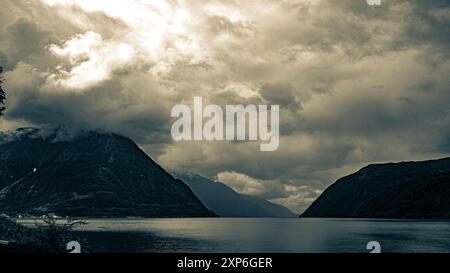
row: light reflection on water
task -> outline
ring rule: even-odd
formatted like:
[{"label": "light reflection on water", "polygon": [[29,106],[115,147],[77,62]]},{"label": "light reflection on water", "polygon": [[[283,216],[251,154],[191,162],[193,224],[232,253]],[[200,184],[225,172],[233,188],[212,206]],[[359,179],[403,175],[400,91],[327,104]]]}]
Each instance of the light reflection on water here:
[{"label": "light reflection on water", "polygon": [[450,221],[422,221],[351,219],[302,219],[254,218],[179,218],[175,219],[90,219],[86,220],[88,224],[79,228],[74,232],[74,236],[84,240],[89,247],[84,249],[90,252],[279,252],[283,253],[310,252],[368,252],[365,245],[370,241],[377,241],[381,243],[382,252],[450,252]]}]

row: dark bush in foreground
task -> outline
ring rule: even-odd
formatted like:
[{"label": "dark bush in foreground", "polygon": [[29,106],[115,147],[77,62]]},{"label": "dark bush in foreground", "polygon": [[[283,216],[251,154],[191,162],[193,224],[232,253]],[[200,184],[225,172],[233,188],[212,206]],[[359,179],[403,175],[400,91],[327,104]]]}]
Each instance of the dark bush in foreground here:
[{"label": "dark bush in foreground", "polygon": [[[43,223],[37,225],[33,228],[28,228],[11,220],[0,216],[0,240],[4,242],[4,244],[0,244],[0,252],[50,252],[63,253],[67,252],[66,247],[67,243],[72,240],[69,237],[71,231],[75,225],[85,224],[82,222],[67,220],[62,223],[58,223],[55,218],[49,217],[44,219]],[[5,243],[8,242],[7,246]]]}]

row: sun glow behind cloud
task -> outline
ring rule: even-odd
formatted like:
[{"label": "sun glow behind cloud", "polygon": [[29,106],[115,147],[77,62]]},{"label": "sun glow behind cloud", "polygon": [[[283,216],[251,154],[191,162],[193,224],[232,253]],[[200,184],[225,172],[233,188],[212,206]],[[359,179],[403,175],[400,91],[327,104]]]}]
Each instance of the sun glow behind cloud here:
[{"label": "sun glow behind cloud", "polygon": [[[174,4],[167,1],[136,1],[114,0],[110,1],[66,0],[41,0],[46,4],[67,13],[67,9],[75,7],[80,8],[87,12],[100,12],[125,24],[128,30],[125,36],[111,38],[107,40],[98,33],[88,30],[84,34],[78,35],[67,41],[62,47],[54,45],[50,46],[50,51],[59,57],[68,57],[72,67],[53,75],[50,80],[71,89],[82,89],[108,78],[112,71],[126,65],[138,64],[142,65],[147,64],[153,68],[149,71],[154,74],[167,73],[176,61],[187,56],[194,62],[201,62],[204,57],[204,49],[195,34],[189,31],[189,25],[195,23],[194,18],[182,4]],[[85,27],[79,20],[80,27]]]},{"label": "sun glow behind cloud", "polygon": [[[134,53],[133,47],[127,43],[105,42],[99,34],[89,31],[84,34],[78,35],[66,42],[62,47],[55,45],[51,45],[49,49],[55,55],[62,58],[67,58],[71,66],[71,71],[66,73],[62,72],[58,78],[54,73],[48,78],[48,82],[52,82],[57,85],[61,85],[71,89],[82,89],[105,79],[109,78],[111,70],[128,64]],[[59,66],[59,71],[65,71],[63,67]]]}]

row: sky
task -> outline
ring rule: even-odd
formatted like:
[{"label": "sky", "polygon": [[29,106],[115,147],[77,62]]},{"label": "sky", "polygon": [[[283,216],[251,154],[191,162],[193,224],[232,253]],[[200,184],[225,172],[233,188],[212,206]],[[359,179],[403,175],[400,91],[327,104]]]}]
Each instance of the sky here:
[{"label": "sky", "polygon": [[[131,138],[151,157],[167,169],[192,172],[223,182],[239,192],[266,198],[300,213],[328,186],[339,178],[372,163],[431,159],[449,156],[450,150],[450,1],[420,1],[382,0],[381,6],[369,6],[365,0],[260,0],[256,1],[218,0],[205,1],[164,0],[160,1],[120,0],[1,0],[0,5],[0,64],[5,70],[7,99],[5,115],[0,118],[0,130],[11,130],[25,126],[41,127],[63,125],[69,128],[112,131]],[[205,104],[258,104],[280,105],[280,142],[278,151],[261,152],[257,142],[242,142],[174,141],[171,136],[171,108],[178,104],[192,105],[194,96],[201,96]]]}]

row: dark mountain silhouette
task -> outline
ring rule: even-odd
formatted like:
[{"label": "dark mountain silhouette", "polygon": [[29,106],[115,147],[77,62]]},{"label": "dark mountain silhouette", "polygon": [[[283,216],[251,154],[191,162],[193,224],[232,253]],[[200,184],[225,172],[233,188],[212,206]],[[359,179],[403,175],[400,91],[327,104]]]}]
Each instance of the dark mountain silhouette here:
[{"label": "dark mountain silhouette", "polygon": [[450,219],[450,158],[418,162],[407,162],[370,165],[353,174],[340,179],[332,185],[303,213],[300,217],[338,217],[361,218],[398,218],[423,219],[427,218],[434,219],[440,218],[445,219]]},{"label": "dark mountain silhouette", "polygon": [[213,211],[218,215],[224,217],[271,217],[290,218],[299,216],[283,206],[272,203],[264,199],[252,196],[237,193],[232,189],[226,185],[220,182],[216,182],[196,174],[174,173],[174,175],[182,180],[191,188],[194,193],[203,203],[206,207]]},{"label": "dark mountain silhouette", "polygon": [[209,211],[183,182],[174,178],[151,159],[130,139],[112,133],[90,132],[79,133],[72,136],[61,129],[49,133],[33,128],[27,128],[8,133],[0,133],[0,212],[10,214],[24,214],[39,215],[51,213],[70,216],[114,217],[127,216],[158,217],[192,217],[215,216],[213,212]]}]

